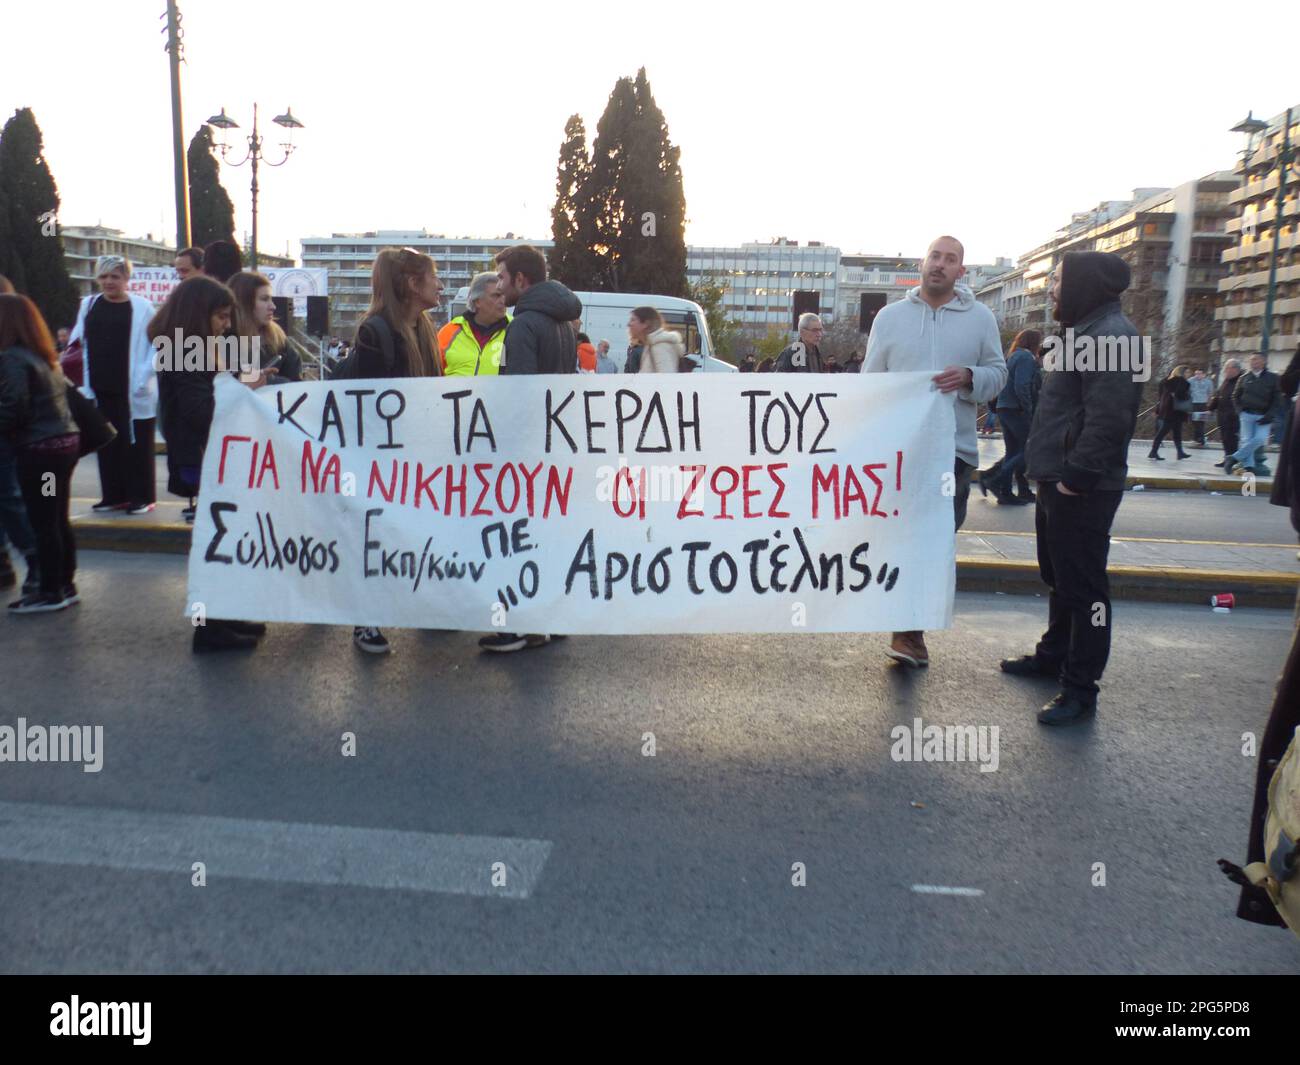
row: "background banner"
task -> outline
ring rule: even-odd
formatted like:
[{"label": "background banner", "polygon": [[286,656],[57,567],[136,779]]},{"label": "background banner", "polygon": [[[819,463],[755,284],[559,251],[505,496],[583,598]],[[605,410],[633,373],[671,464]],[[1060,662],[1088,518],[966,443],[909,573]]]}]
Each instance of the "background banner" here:
[{"label": "background banner", "polygon": [[227,375],[219,376],[189,566],[189,609],[213,618],[546,633],[637,633],[933,630],[950,625],[955,577],[953,398],[932,390],[929,373],[811,375],[640,375],[611,381],[574,375],[306,383],[249,390]]}]

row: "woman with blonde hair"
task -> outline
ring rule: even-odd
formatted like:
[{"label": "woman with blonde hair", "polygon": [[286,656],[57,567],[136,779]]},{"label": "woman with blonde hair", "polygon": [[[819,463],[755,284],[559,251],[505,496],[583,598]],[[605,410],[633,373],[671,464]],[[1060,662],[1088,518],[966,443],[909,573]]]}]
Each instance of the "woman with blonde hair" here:
[{"label": "woman with blonde hair", "polygon": [[1168,377],[1160,382],[1156,412],[1158,417],[1157,430],[1148,457],[1162,462],[1163,458],[1158,452],[1161,444],[1171,430],[1178,460],[1192,457],[1182,448],[1182,427],[1193,406],[1190,394],[1190,385],[1187,379],[1185,366],[1180,365],[1173,368]]},{"label": "woman with blonde hair", "polygon": [[[432,258],[411,248],[388,248],[378,252],[372,270],[372,300],[366,315],[357,327],[355,352],[350,361],[350,376],[362,379],[375,379],[440,376],[436,330],[426,311],[439,307],[443,287]],[[354,642],[359,649],[374,654],[388,653],[391,648],[381,630],[372,626],[355,626]]]},{"label": "woman with blonde hair", "polygon": [[646,306],[633,309],[628,319],[628,329],[633,343],[643,346],[638,373],[678,373],[680,360],[685,353],[685,346],[679,333],[665,329],[661,315],[654,308]]},{"label": "woman with blonde hair", "polygon": [[263,275],[250,271],[240,271],[232,276],[227,283],[235,298],[235,333],[242,337],[259,339],[260,368],[275,370],[267,376],[267,384],[302,381],[303,351],[300,345],[288,335],[274,319],[275,307],[270,280]]},{"label": "woman with blonde hair", "polygon": [[388,248],[379,252],[372,267],[372,297],[369,309],[357,327],[354,376],[361,379],[440,376],[435,327],[426,312],[440,306],[443,287],[432,258],[411,248]]}]

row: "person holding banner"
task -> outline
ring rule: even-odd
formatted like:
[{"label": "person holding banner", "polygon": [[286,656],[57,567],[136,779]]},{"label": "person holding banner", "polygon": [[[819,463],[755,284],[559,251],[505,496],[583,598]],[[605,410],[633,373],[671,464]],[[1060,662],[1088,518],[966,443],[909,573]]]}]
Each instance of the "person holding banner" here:
[{"label": "person holding banner", "polygon": [[[193,498],[199,491],[201,470],[214,411],[213,381],[220,369],[205,358],[203,366],[186,368],[186,361],[178,358],[162,361],[158,377],[164,436],[168,443],[169,492]],[[192,337],[202,338],[202,350],[211,358],[213,339],[228,335],[235,312],[235,299],[227,287],[206,276],[198,274],[177,285],[147,327],[150,344],[185,346]],[[194,627],[192,649],[194,653],[230,650],[252,650],[266,629],[264,624],[206,618]]]},{"label": "person holding banner", "polygon": [[270,280],[263,275],[249,271],[241,271],[230,278],[228,285],[235,298],[235,331],[239,336],[257,340],[261,366],[274,371],[266,383],[301,382],[304,351],[274,320],[275,308]]},{"label": "person holding banner", "polygon": [[[443,286],[431,257],[408,247],[382,249],[376,257],[372,271],[372,299],[366,315],[357,326],[354,377],[372,379],[441,376],[437,338],[432,321],[426,312],[440,306]],[[381,630],[373,626],[354,626],[353,641],[360,650],[374,654],[389,654],[391,646]]]},{"label": "person holding banner", "polygon": [[[934,371],[933,383],[942,393],[955,393],[956,436],[953,492],[955,525],[958,530],[965,521],[972,473],[979,461],[976,428],[977,404],[991,402],[1005,387],[1007,372],[998,325],[992,312],[976,300],[970,288],[957,283],[965,273],[963,244],[947,235],[936,238],[927,250],[920,287],[909,290],[906,298],[886,306],[875,317],[862,372]],[[930,660],[922,631],[893,632],[887,656],[911,668],[926,667]]]},{"label": "person holding banner", "polygon": [[[547,278],[547,265],[543,254],[532,245],[516,245],[496,255],[499,287],[507,306],[516,308],[516,312],[506,333],[501,372],[506,375],[533,374],[577,374],[577,331],[571,323],[581,318],[583,304],[565,285]],[[552,641],[551,635],[507,633],[486,635],[479,640],[481,650],[504,653],[543,646]]]},{"label": "person holding banner", "polygon": [[153,349],[146,333],[155,308],[145,297],[128,293],[127,284],[131,274],[131,262],[120,256],[100,256],[95,272],[102,292],[83,298],[68,344],[81,340],[85,383],[82,389],[118,432],[115,440],[97,453],[103,498],[91,508],[96,512],[124,511],[131,515],[141,515],[155,510],[156,488],[154,440],[158,395]]}]

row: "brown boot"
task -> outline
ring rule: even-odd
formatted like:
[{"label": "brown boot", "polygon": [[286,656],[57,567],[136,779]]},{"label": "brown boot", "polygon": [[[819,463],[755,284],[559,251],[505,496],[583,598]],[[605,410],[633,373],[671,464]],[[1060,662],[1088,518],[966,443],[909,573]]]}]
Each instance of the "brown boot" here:
[{"label": "brown boot", "polygon": [[885,651],[888,657],[911,667],[918,668],[928,666],[929,662],[928,651],[925,644],[922,631],[913,630],[893,633],[890,647]]}]

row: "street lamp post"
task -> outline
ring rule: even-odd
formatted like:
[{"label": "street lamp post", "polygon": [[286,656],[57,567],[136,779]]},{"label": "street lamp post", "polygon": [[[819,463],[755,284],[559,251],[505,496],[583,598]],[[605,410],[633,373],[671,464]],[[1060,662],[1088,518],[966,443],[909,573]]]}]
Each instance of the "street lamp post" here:
[{"label": "street lamp post", "polygon": [[260,163],[276,167],[283,165],[287,161],[295,146],[292,141],[293,129],[304,128],[304,124],[293,116],[290,108],[283,114],[274,118],[273,123],[289,130],[288,140],[280,143],[285,155],[277,162],[272,162],[263,155],[263,140],[258,130],[258,106],[255,102],[253,110],[253,121],[251,133],[247,138],[248,148],[245,157],[234,163],[228,157],[230,146],[224,139],[226,129],[239,128],[238,124],[228,117],[223,108],[219,114],[208,119],[206,124],[222,131],[217,145],[224,161],[233,166],[251,163],[252,227],[251,245],[249,254],[250,269],[256,270],[258,263],[258,168]]},{"label": "street lamp post", "polygon": [[[1277,265],[1288,171],[1293,159],[1293,151],[1289,137],[1293,109],[1288,108],[1285,113],[1282,135],[1282,144],[1278,154],[1278,185],[1274,203],[1273,235],[1264,316],[1261,330],[1260,353],[1264,358],[1267,367],[1275,302]],[[1231,131],[1246,134],[1247,146],[1243,153],[1244,176],[1248,184],[1250,159],[1256,149],[1255,138],[1268,129],[1268,123],[1254,118],[1249,112],[1247,118],[1238,123]]]}]

